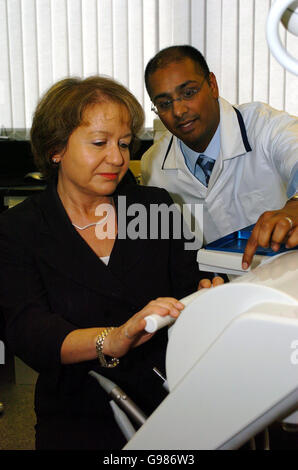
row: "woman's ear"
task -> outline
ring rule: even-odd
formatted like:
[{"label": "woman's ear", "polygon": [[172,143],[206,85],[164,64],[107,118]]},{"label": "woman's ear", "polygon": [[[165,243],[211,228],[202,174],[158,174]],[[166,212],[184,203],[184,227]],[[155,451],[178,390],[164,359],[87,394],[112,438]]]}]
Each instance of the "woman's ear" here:
[{"label": "woman's ear", "polygon": [[62,152],[58,152],[53,154],[50,158],[51,163],[56,164],[56,165],[60,163],[62,159],[64,151],[64,149]]}]

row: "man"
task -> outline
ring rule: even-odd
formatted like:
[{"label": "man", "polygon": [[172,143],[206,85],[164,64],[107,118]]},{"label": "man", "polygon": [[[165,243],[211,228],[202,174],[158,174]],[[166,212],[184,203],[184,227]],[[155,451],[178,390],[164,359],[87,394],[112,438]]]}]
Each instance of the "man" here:
[{"label": "man", "polygon": [[[258,246],[271,246],[276,252],[284,241],[289,248],[298,245],[298,119],[285,113],[277,111],[262,103],[252,103],[234,107],[219,96],[217,81],[200,52],[191,46],[172,46],[161,51],[148,63],[145,73],[146,87],[153,104],[152,108],[168,130],[142,157],[142,176],[144,184],[163,187],[167,189],[177,204],[192,204],[192,213],[199,223],[194,204],[204,204],[204,243],[208,243],[227,234],[256,222],[242,259],[242,269],[247,269]],[[202,227],[197,229],[198,236]]]}]

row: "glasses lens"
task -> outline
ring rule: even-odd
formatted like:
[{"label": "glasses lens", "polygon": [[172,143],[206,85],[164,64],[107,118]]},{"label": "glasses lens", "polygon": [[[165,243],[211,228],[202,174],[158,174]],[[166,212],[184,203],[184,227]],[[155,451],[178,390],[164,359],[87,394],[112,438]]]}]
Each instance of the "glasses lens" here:
[{"label": "glasses lens", "polygon": [[156,101],[155,105],[159,113],[165,112],[165,111],[169,110],[172,106],[173,100],[171,99],[162,99],[164,100],[160,100]]},{"label": "glasses lens", "polygon": [[165,98],[159,99],[152,105],[151,109],[158,114],[162,114],[172,109],[173,103],[174,101],[189,100],[193,99],[195,95],[199,92],[206,78],[205,76],[203,80],[199,87],[187,87],[182,90],[179,97],[179,98],[172,99],[174,98]]},{"label": "glasses lens", "polygon": [[191,100],[198,92],[199,90],[200,89],[191,87],[190,89],[189,87],[184,89],[183,90],[181,94],[181,98],[184,100]]}]

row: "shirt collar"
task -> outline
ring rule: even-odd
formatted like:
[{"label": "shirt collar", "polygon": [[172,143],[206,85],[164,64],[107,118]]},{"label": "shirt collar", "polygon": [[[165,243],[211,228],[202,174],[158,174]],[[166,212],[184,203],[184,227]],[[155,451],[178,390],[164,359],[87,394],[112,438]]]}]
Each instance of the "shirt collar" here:
[{"label": "shirt collar", "polygon": [[220,150],[220,123],[208,146],[203,153],[197,152],[188,147],[182,140],[178,139],[179,145],[188,167],[193,174],[198,156],[203,154],[208,157],[216,160],[219,154]]}]

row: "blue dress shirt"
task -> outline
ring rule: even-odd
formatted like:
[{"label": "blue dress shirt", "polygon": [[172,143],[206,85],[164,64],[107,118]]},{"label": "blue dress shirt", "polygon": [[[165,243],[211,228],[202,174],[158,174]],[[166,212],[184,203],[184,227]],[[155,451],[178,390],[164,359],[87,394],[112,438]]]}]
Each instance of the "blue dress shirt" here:
[{"label": "blue dress shirt", "polygon": [[181,150],[185,160],[186,165],[192,174],[200,181],[205,185],[205,175],[203,171],[199,165],[196,165],[197,160],[199,155],[203,155],[208,157],[214,160],[216,160],[219,154],[220,150],[220,124],[216,131],[204,153],[199,153],[195,151],[190,148],[182,141],[178,139]]}]

